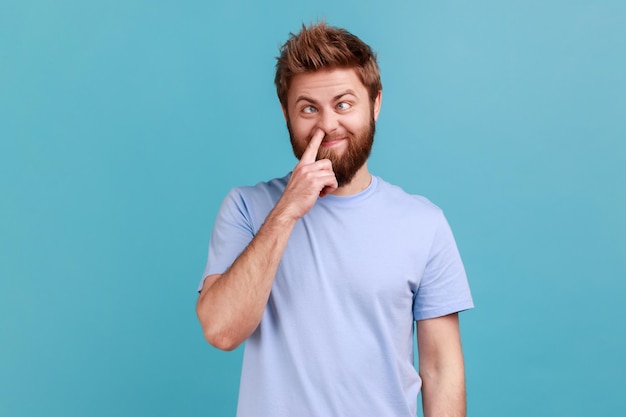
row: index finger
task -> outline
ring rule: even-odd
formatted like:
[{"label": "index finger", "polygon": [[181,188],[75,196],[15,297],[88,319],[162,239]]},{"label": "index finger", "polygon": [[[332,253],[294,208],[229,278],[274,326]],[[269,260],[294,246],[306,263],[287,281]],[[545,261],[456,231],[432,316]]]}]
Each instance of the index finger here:
[{"label": "index finger", "polygon": [[322,129],[318,129],[312,137],[303,154],[300,160],[301,163],[308,164],[313,164],[316,160],[317,153],[319,149],[320,145],[325,134]]}]

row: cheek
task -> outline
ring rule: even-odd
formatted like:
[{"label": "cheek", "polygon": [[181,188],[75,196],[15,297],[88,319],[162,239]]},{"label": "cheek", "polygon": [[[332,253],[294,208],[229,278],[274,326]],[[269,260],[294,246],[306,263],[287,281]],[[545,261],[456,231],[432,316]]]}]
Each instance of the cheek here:
[{"label": "cheek", "polygon": [[354,114],[350,117],[345,119],[343,125],[344,123],[345,128],[352,132],[357,132],[365,128],[370,124],[370,120],[371,116],[369,115],[358,113],[360,114]]},{"label": "cheek", "polygon": [[309,138],[312,134],[315,127],[315,122],[308,120],[299,120],[292,123],[292,130],[294,135],[298,138]]}]

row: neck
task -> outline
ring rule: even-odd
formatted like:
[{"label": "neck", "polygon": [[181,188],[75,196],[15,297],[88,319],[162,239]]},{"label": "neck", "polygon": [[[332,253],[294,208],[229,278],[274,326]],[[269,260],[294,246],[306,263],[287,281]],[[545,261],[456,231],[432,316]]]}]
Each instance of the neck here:
[{"label": "neck", "polygon": [[371,181],[371,175],[368,170],[366,162],[357,172],[349,183],[344,185],[333,192],[332,194],[338,196],[347,196],[356,194],[366,189],[370,185]]}]

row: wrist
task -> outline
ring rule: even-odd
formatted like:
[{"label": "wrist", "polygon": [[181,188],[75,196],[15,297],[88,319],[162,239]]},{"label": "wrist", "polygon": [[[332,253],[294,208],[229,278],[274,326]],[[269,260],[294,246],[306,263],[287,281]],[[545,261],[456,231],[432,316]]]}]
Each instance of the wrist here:
[{"label": "wrist", "polygon": [[278,223],[282,225],[288,226],[292,226],[300,218],[304,215],[298,207],[293,204],[289,204],[288,199],[281,198],[269,214],[268,219],[273,219]]},{"label": "wrist", "polygon": [[265,223],[278,227],[283,228],[290,228],[294,226],[297,221],[301,216],[297,215],[293,210],[290,210],[288,206],[284,205],[279,202],[270,212],[266,218]]}]

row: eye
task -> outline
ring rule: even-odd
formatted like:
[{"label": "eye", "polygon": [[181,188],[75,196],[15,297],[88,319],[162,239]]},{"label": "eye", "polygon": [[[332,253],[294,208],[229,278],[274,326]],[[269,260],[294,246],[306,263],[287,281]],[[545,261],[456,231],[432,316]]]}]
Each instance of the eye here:
[{"label": "eye", "polygon": [[339,102],[336,107],[340,110],[346,110],[350,108],[351,106],[351,104],[347,102]]},{"label": "eye", "polygon": [[303,106],[302,111],[303,113],[310,114],[316,112],[316,108],[314,106],[308,105],[304,107]]}]

